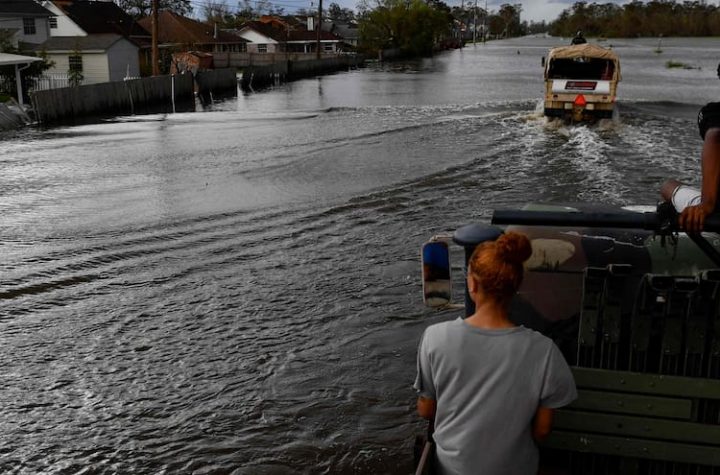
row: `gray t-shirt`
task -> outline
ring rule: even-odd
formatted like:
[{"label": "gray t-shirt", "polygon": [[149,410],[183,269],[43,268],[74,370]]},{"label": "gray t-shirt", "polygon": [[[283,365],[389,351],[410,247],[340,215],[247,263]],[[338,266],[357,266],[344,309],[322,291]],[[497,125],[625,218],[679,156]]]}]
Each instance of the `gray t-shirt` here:
[{"label": "gray t-shirt", "polygon": [[418,373],[414,386],[419,396],[435,400],[437,405],[434,436],[441,473],[492,475],[535,475],[538,469],[538,452],[532,436],[531,424],[538,407],[557,408],[568,404],[577,397],[574,381],[568,365],[556,345],[548,338],[537,332],[521,326],[507,329],[479,329],[459,319],[432,325],[425,330],[418,351]]}]

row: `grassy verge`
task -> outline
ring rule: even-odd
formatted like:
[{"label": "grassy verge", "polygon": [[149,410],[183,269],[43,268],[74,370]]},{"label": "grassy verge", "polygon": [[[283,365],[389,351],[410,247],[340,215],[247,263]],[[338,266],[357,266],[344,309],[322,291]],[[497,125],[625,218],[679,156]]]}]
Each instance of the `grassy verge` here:
[{"label": "grassy verge", "polygon": [[698,67],[692,66],[684,63],[670,60],[665,63],[666,68],[671,69],[701,69]]}]

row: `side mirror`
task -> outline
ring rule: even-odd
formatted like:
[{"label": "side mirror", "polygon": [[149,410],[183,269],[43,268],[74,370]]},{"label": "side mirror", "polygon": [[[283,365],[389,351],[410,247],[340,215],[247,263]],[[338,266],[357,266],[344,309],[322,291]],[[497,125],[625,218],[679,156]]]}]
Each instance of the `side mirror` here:
[{"label": "side mirror", "polygon": [[423,292],[423,300],[425,304],[430,307],[441,307],[447,305],[451,302],[452,294],[452,285],[450,271],[450,260],[448,243],[441,241],[435,241],[424,244],[422,248]]}]

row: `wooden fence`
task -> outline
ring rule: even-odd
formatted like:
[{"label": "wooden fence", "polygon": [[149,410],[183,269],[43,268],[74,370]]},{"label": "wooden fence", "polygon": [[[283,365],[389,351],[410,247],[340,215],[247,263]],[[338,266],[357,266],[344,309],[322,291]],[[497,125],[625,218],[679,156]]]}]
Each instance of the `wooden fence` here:
[{"label": "wooden fence", "polygon": [[198,71],[195,76],[195,80],[197,87],[198,94],[212,94],[227,91],[233,91],[237,92],[238,78],[236,69],[232,68],[221,69]]},{"label": "wooden fence", "polygon": [[[248,67],[267,66],[289,61],[305,61],[318,59],[315,53],[259,53],[237,52],[226,52],[222,53],[216,52],[213,55],[213,63],[215,68],[233,68],[240,69]],[[327,54],[323,54],[321,59],[330,59],[344,56],[345,55]]]},{"label": "wooden fence", "polygon": [[174,76],[162,76],[55,89],[34,92],[31,98],[37,120],[44,124],[75,119],[80,117],[96,115],[103,116],[119,114],[131,114],[154,111],[150,107],[165,106],[170,112],[175,104],[194,103],[194,84],[192,74]]},{"label": "wooden fence", "polygon": [[297,61],[287,61],[265,66],[243,67],[240,85],[242,90],[249,91],[268,86],[305,77],[337,71],[360,66],[363,62],[364,58],[354,55],[340,55],[326,58]]}]

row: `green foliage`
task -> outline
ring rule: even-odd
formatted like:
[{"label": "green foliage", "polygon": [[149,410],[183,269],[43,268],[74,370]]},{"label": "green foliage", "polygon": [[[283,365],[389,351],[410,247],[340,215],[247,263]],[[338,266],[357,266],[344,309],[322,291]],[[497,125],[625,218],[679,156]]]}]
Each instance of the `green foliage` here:
[{"label": "green foliage", "polygon": [[76,87],[82,84],[82,82],[84,79],[84,75],[82,69],[82,52],[78,45],[77,45],[71,53],[70,58],[76,57],[80,57],[80,67],[73,67],[73,63],[70,63],[68,71],[68,80],[71,87]]},{"label": "green foliage", "polygon": [[625,37],[651,36],[720,36],[720,9],[717,5],[696,0],[679,3],[674,0],[652,0],[646,3],[635,0],[623,5],[612,3],[600,4],[596,3],[578,2],[564,11],[550,26],[550,34],[558,36],[574,36],[576,31],[582,30],[586,36]]},{"label": "green foliage", "polygon": [[[53,67],[55,63],[49,59],[46,51],[41,51],[37,53],[21,51],[15,47],[12,40],[14,32],[0,28],[0,52],[10,54],[17,54],[27,56],[35,56],[39,57],[43,60],[34,62],[23,68],[20,73],[21,77],[22,88],[25,94],[33,87],[33,79],[39,77],[47,70]],[[10,89],[1,91],[0,94],[4,94],[10,96],[16,96],[15,81],[15,66],[0,66],[0,86]]]},{"label": "green foliage", "polygon": [[549,29],[545,21],[537,22],[531,22],[521,21],[522,4],[502,4],[497,12],[487,11],[479,7],[473,0],[469,0],[461,5],[452,7],[451,12],[456,21],[460,22],[466,26],[466,38],[471,37],[470,32],[476,21],[479,36],[485,26],[488,38],[505,38],[545,32]]},{"label": "green foliage", "polygon": [[399,49],[404,56],[426,56],[431,55],[436,44],[450,34],[452,23],[452,17],[447,9],[440,9],[422,0],[383,0],[379,6],[371,10],[362,11],[359,24],[360,38],[360,50],[373,55],[378,51],[384,49]]},{"label": "green foliage", "polygon": [[14,31],[6,29],[0,29],[0,52],[5,53],[13,54],[17,54],[17,50],[14,45],[12,39],[14,35]]},{"label": "green foliage", "polygon": [[698,67],[689,65],[685,63],[680,62],[671,60],[668,60],[665,64],[666,68],[671,69],[701,69]]}]

